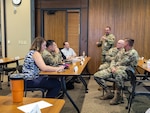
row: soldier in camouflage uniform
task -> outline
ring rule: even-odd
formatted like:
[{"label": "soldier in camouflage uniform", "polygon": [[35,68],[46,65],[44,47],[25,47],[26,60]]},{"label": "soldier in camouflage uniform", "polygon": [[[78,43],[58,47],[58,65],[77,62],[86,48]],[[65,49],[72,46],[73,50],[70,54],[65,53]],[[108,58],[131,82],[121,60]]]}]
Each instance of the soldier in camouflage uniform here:
[{"label": "soldier in camouflage uniform", "polygon": [[[98,84],[102,86],[105,89],[106,93],[101,99],[105,100],[106,99],[113,99],[110,102],[111,105],[115,105],[118,104],[119,101],[121,96],[120,93],[122,85],[123,87],[124,79],[127,79],[128,77],[127,73],[124,71],[127,69],[134,70],[135,66],[137,66],[138,56],[138,55],[137,51],[133,48],[134,40],[132,39],[125,39],[125,43],[124,47],[125,51],[119,51],[114,60],[111,62],[110,67],[101,71],[99,71],[94,74],[94,78]],[[115,78],[116,82],[116,87],[114,95],[113,94],[107,86],[105,82],[105,79],[110,78],[110,77]]]},{"label": "soldier in camouflage uniform", "polygon": [[42,52],[42,56],[44,61],[46,65],[55,66],[56,66],[61,63],[62,63],[62,57],[61,52],[60,52],[58,47],[57,46],[57,45],[54,40],[47,40],[46,46],[47,48]]},{"label": "soldier in camouflage uniform", "polygon": [[120,50],[123,49],[124,45],[124,40],[119,40],[117,43],[116,47],[114,47],[110,49],[109,50],[106,54],[106,58],[105,56],[106,61],[102,64],[100,66],[98,70],[100,71],[101,70],[105,69],[109,67],[112,60],[114,60],[115,57]]},{"label": "soldier in camouflage uniform", "polygon": [[[124,47],[124,40],[119,40],[117,43],[116,47],[114,47],[108,50],[108,52],[106,54],[105,60],[106,59],[104,63],[100,65],[98,70],[100,71],[101,70],[105,69],[109,67],[111,62],[115,57],[118,52]],[[98,90],[100,91],[102,88],[99,86]]]},{"label": "soldier in camouflage uniform", "polygon": [[109,32],[111,32],[111,27],[107,26],[105,29],[105,35],[101,37],[99,42],[96,42],[96,44],[98,47],[102,47],[102,51],[101,56],[102,54],[101,58],[101,62],[104,63],[105,61],[105,57],[108,50],[114,46],[115,40],[115,36]]}]

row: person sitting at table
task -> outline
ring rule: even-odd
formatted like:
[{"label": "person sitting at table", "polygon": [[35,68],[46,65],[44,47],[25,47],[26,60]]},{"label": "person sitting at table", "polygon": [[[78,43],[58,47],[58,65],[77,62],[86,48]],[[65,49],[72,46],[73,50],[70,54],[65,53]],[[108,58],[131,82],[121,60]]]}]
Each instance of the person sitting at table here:
[{"label": "person sitting at table", "polygon": [[69,42],[66,41],[63,43],[64,47],[65,48],[61,49],[61,51],[65,56],[67,60],[68,58],[68,60],[73,58],[77,56],[74,50],[70,47]]},{"label": "person sitting at table", "polygon": [[[135,66],[137,66],[138,58],[138,53],[133,47],[134,41],[135,40],[126,38],[124,46],[125,52],[121,51],[117,53],[114,60],[112,60],[109,68],[99,71],[94,74],[94,78],[99,85],[106,91],[106,94],[103,96],[99,98],[103,100],[109,99],[113,99],[110,101],[110,105],[114,105],[119,104],[120,99],[121,95],[121,89],[123,86],[124,80],[128,78],[128,76],[125,70],[127,69],[134,70]],[[114,95],[108,87],[105,81],[106,78],[115,78],[116,82],[115,83],[115,91]]]},{"label": "person sitting at table", "polygon": [[58,47],[57,46],[57,45],[54,40],[47,40],[46,42],[46,46],[47,48],[42,52],[42,56],[46,65],[57,66],[59,65],[57,64],[62,64],[62,60],[63,60],[61,53]]},{"label": "person sitting at table", "polygon": [[[64,54],[65,57],[66,57],[66,60],[70,60],[78,55],[76,55],[75,51],[70,46],[69,42],[68,41],[66,41],[63,43],[64,48],[63,49],[61,49],[61,52]],[[70,82],[68,82],[69,85],[67,85],[68,86],[68,89],[73,89],[74,87],[73,87],[73,84],[75,81],[76,83],[80,83],[80,81],[78,77],[72,77],[72,79],[70,80]],[[67,78],[70,79],[70,77]],[[70,86],[72,86],[71,88]],[[69,85],[70,85],[70,86]],[[69,87],[70,87],[70,88]]]},{"label": "person sitting at table", "polygon": [[27,81],[27,87],[34,88],[42,88],[47,90],[46,97],[49,98],[53,98],[58,96],[59,92],[61,89],[61,85],[59,80],[57,79],[59,78],[49,78],[45,76],[39,76],[40,71],[50,71],[48,72],[60,71],[64,70],[64,66],[55,67],[51,66],[45,64],[41,55],[41,52],[46,49],[46,42],[43,37],[38,37],[36,38],[35,38],[31,46],[30,50],[26,56],[24,60],[24,63],[22,69],[22,73],[25,74],[25,78]]}]

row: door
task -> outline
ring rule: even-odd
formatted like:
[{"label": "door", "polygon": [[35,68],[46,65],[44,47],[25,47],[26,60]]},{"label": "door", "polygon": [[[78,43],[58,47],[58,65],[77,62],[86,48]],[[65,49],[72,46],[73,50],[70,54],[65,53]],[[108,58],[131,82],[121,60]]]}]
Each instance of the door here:
[{"label": "door", "polygon": [[68,16],[68,28],[67,26],[68,30],[67,34],[68,36],[68,42],[69,42],[71,47],[75,50],[76,54],[79,55],[79,45],[80,31],[80,14],[78,10],[69,10],[67,14]]},{"label": "door", "polygon": [[66,35],[66,11],[45,11],[44,14],[44,38],[47,40],[54,40],[57,44],[59,48],[62,48],[63,46],[63,42],[65,41]]},{"label": "door", "polygon": [[80,30],[80,14],[79,10],[56,11],[50,10],[52,11],[45,11],[44,14],[44,37],[46,40],[50,39],[55,40],[59,48],[63,48],[63,43],[64,41],[68,41],[70,44],[71,48],[73,48],[77,54],[78,56],[79,54],[79,46]]}]

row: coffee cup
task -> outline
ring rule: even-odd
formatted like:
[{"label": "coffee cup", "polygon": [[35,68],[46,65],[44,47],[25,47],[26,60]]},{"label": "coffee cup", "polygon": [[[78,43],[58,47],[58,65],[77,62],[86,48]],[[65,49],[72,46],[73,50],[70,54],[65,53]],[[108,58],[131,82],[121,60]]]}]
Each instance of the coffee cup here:
[{"label": "coffee cup", "polygon": [[24,80],[22,75],[18,74],[12,74],[10,77],[10,85],[12,96],[13,102],[15,103],[22,102],[23,101],[24,89]]}]

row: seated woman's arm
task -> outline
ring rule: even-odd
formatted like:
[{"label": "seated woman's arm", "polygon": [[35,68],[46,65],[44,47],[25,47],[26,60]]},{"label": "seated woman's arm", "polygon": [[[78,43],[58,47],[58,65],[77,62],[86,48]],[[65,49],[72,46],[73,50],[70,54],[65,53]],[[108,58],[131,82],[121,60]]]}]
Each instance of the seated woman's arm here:
[{"label": "seated woman's arm", "polygon": [[46,65],[40,53],[39,52],[35,52],[33,55],[33,59],[34,59],[36,64],[39,68],[41,71],[59,71],[64,69],[64,66],[56,67]]}]

